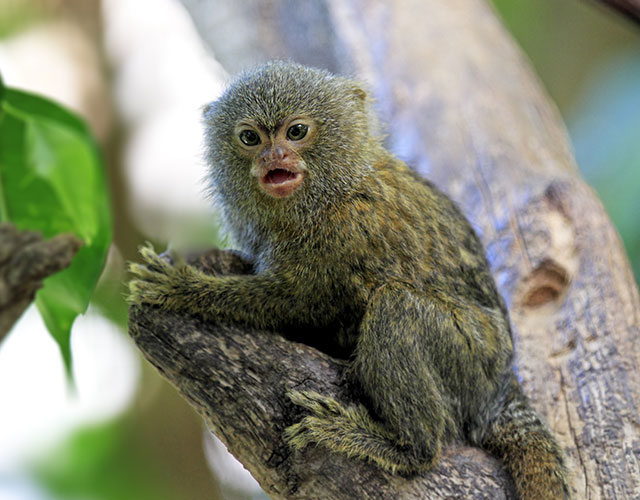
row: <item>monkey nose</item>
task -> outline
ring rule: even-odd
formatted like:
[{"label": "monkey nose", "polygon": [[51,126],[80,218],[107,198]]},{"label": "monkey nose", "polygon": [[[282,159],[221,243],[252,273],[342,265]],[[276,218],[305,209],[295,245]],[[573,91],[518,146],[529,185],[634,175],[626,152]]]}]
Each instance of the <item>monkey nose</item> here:
[{"label": "monkey nose", "polygon": [[287,150],[281,146],[277,145],[274,145],[263,152],[260,159],[263,164],[267,164],[284,160],[288,158],[289,154]]}]

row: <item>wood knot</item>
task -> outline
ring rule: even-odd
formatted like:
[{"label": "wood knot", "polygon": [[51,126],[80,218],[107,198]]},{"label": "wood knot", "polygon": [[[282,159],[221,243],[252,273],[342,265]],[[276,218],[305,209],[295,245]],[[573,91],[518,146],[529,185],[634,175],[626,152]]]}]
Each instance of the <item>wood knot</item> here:
[{"label": "wood knot", "polygon": [[545,259],[533,270],[527,279],[526,291],[523,295],[523,306],[531,308],[539,307],[545,304],[555,301],[565,293],[569,283],[569,275],[566,269],[551,259]]}]

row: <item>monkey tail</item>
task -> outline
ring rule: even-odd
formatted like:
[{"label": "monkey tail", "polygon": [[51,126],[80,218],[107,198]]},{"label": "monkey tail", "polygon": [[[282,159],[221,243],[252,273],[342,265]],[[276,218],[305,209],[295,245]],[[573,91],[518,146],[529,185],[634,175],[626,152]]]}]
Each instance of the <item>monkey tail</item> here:
[{"label": "monkey tail", "polygon": [[507,392],[494,419],[489,425],[481,446],[501,460],[512,477],[520,500],[569,500],[571,496],[568,484],[568,477],[563,454],[553,435],[539,416],[532,408],[514,378],[509,384]]}]

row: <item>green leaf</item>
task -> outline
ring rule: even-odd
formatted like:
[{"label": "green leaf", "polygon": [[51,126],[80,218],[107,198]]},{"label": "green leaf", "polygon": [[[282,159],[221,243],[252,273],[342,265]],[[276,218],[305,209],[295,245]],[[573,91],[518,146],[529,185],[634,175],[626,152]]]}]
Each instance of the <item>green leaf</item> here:
[{"label": "green leaf", "polygon": [[66,232],[74,233],[85,242],[69,268],[46,279],[43,288],[37,292],[36,303],[47,327],[60,347],[68,372],[71,366],[70,329],[77,315],[85,312],[103,266],[111,239],[111,221],[108,197],[101,158],[93,138],[83,121],[59,105],[40,97],[10,88],[0,88],[0,202],[0,219],[9,221],[20,229],[38,230],[47,238]]},{"label": "green leaf", "polygon": [[[175,500],[181,497],[171,475],[148,449],[136,445],[138,429],[134,428],[126,418],[119,418],[110,421],[79,429],[66,441],[56,446],[31,466],[32,472],[40,483],[54,498],[65,499],[123,500]],[[187,485],[181,488],[188,490]]]}]

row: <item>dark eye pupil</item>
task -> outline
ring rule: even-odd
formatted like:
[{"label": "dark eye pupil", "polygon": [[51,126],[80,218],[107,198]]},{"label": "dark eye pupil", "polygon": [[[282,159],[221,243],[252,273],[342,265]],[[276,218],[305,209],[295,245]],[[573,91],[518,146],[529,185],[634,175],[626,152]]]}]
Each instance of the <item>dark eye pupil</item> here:
[{"label": "dark eye pupil", "polygon": [[306,134],[308,130],[308,126],[303,124],[297,124],[290,127],[287,134],[288,138],[292,140],[299,140],[303,138]]},{"label": "dark eye pupil", "polygon": [[245,130],[240,133],[240,139],[244,144],[248,146],[252,146],[257,145],[260,141],[259,135],[255,131],[249,130]]}]

